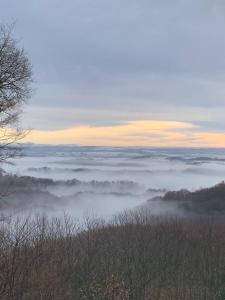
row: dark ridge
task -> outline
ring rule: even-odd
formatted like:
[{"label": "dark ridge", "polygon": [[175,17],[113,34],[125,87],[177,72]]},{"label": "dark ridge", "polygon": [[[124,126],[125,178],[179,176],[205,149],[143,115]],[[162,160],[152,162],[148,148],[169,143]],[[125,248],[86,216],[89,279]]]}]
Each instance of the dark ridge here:
[{"label": "dark ridge", "polygon": [[52,172],[82,172],[89,171],[93,171],[96,169],[80,168],[53,168],[53,169],[48,167],[44,167],[36,168],[33,167],[26,169],[31,172],[47,172],[45,173]]},{"label": "dark ridge", "polygon": [[200,189],[196,191],[192,192],[184,189],[177,191],[172,191],[168,192],[162,197],[159,199],[168,202],[177,202],[183,209],[191,211],[195,213],[202,213],[211,214],[215,213],[224,214],[225,212],[225,183],[223,182],[209,188]]},{"label": "dark ridge", "polygon": [[151,192],[155,193],[155,192],[159,193],[158,192],[162,193],[166,193],[168,191],[165,189],[160,189],[150,188],[146,190],[148,191],[146,192]]},{"label": "dark ridge", "polygon": [[117,181],[99,181],[95,180],[89,181],[81,181],[76,179],[64,180],[56,180],[45,178],[40,178],[29,176],[21,176],[10,174],[6,174],[0,173],[0,188],[6,187],[7,186],[19,188],[21,187],[24,188],[28,187],[37,189],[41,188],[45,188],[48,186],[53,186],[60,185],[64,186],[83,185],[89,185],[103,187],[117,186],[121,187],[126,184],[126,187],[136,187],[140,186],[136,183],[132,181],[127,181],[123,180]]},{"label": "dark ridge", "polygon": [[191,157],[187,158],[180,156],[170,156],[165,159],[172,161],[179,161],[184,162],[190,164],[199,164],[209,162],[225,162],[225,158],[213,157],[202,156],[198,157]]},{"label": "dark ridge", "polygon": [[48,172],[52,171],[52,169],[48,167],[42,167],[38,168],[32,167],[30,168],[29,168],[26,170],[33,172],[37,172],[41,171],[44,172]]}]

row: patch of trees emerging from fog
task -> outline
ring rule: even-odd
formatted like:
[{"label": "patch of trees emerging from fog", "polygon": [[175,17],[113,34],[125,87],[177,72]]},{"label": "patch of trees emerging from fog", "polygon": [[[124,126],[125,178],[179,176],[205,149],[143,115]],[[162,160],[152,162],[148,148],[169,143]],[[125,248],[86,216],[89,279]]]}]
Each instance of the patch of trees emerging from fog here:
[{"label": "patch of trees emerging from fog", "polygon": [[76,179],[68,180],[55,180],[43,178],[39,178],[28,176],[20,176],[3,173],[0,174],[0,188],[1,192],[0,199],[0,209],[4,210],[11,209],[21,210],[25,209],[46,208],[51,209],[63,206],[69,201],[76,201],[77,197],[80,193],[97,193],[104,194],[110,193],[114,195],[125,195],[130,193],[139,191],[139,185],[132,181],[97,181],[93,180],[88,182],[80,181]]},{"label": "patch of trees emerging from fog", "polygon": [[192,192],[185,189],[177,191],[170,191],[166,193],[163,197],[158,197],[154,199],[161,200],[168,203],[172,202],[177,204],[183,210],[188,213],[196,214],[217,215],[223,215],[225,212],[225,183],[222,182],[212,187],[202,189]]},{"label": "patch of trees emerging from fog", "polygon": [[[91,197],[92,194],[110,194],[116,196],[124,195],[131,196],[136,195],[138,198],[138,192],[143,193],[143,191],[137,183],[130,181],[94,181],[86,182],[75,179],[69,180],[56,180],[26,176],[20,176],[3,173],[0,174],[0,188],[1,192],[0,203],[0,209],[3,211],[11,208],[17,210],[41,208],[48,209],[59,208],[70,201],[78,202],[78,196],[83,193],[87,193],[87,197]],[[162,194],[165,196],[160,196],[149,199],[143,207],[151,211],[151,205],[158,202],[166,207],[170,208],[170,214],[188,217],[192,217],[202,215],[208,216],[210,215],[219,217],[225,215],[225,183],[222,182],[213,187],[202,189],[192,192],[187,190],[171,191],[146,189],[146,196],[151,195],[152,192]],[[164,214],[162,209],[159,214]]]}]

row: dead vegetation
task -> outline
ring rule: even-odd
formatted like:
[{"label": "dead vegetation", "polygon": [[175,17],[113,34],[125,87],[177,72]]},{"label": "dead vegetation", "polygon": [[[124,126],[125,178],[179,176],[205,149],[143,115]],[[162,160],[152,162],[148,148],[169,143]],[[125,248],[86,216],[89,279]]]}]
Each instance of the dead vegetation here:
[{"label": "dead vegetation", "polygon": [[2,221],[0,231],[0,300],[26,300],[30,299],[59,300],[102,300],[151,300],[170,300],[174,299],[185,300],[197,299],[208,300],[217,299],[216,295],[221,291],[224,285],[225,265],[225,224],[206,219],[199,221],[193,221],[164,218],[154,218],[141,212],[132,214],[126,213],[114,218],[112,222],[106,224],[105,221],[86,218],[82,227],[75,221],[67,217],[63,219],[49,219],[39,216],[33,219],[13,220]]}]

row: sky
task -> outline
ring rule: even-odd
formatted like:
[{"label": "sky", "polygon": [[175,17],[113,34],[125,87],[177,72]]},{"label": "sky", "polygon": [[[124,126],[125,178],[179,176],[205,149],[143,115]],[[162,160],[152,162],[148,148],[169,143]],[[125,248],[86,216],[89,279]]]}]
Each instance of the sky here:
[{"label": "sky", "polygon": [[24,141],[37,143],[128,146],[148,146],[225,147],[225,2],[221,0],[77,0],[0,0],[0,23],[8,24],[15,23],[14,36],[25,49],[33,66],[34,76],[34,92],[21,117],[22,127],[31,129]]}]

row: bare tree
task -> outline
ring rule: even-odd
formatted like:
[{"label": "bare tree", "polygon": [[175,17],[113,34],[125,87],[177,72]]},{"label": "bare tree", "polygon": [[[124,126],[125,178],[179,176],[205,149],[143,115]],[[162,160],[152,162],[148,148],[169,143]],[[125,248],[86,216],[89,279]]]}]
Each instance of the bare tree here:
[{"label": "bare tree", "polygon": [[25,133],[24,131],[19,129],[18,123],[21,110],[21,106],[29,97],[31,93],[30,85],[32,81],[32,67],[23,48],[19,48],[17,41],[12,36],[13,26],[8,26],[0,25],[0,161],[12,156],[15,152],[16,148],[11,145],[24,137]]}]

